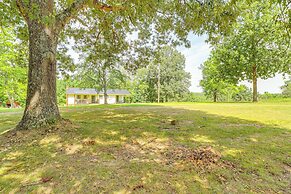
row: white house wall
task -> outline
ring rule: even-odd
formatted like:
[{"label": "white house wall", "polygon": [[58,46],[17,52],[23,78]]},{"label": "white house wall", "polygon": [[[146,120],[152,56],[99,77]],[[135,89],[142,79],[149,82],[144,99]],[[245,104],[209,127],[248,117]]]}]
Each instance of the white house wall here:
[{"label": "white house wall", "polygon": [[108,103],[111,104],[115,104],[116,102],[116,96],[108,96]]},{"label": "white house wall", "polygon": [[117,103],[124,103],[124,96],[119,96],[119,102]]},{"label": "white house wall", "polygon": [[[110,104],[115,104],[116,102],[116,95],[108,95],[107,98],[107,103]],[[100,104],[104,104],[104,96],[103,96],[99,98],[99,102]]]},{"label": "white house wall", "polygon": [[75,95],[68,95],[68,105],[70,105],[74,104],[74,99],[75,101],[74,96]]},{"label": "white house wall", "polygon": [[[67,95],[67,99],[68,105],[80,104],[78,102],[78,100],[84,100],[84,95],[81,94],[80,97],[82,98],[78,99],[77,98],[78,95],[70,94]],[[108,104],[124,103],[124,100],[125,96],[123,95],[118,95],[119,97],[118,103],[116,100],[117,95],[108,95],[108,99],[107,100]],[[97,104],[99,99],[99,104],[104,104],[104,95],[101,95],[101,97],[97,95],[93,95],[96,96],[96,102]],[[87,103],[83,103],[86,104],[91,104],[92,102],[92,95],[87,95]]]}]

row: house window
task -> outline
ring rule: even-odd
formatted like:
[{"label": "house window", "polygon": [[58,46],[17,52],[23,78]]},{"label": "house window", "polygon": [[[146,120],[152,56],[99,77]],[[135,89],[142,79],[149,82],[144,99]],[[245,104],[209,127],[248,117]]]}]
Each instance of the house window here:
[{"label": "house window", "polygon": [[84,95],[84,99],[87,99],[87,95]]},{"label": "house window", "polygon": [[77,95],[77,99],[81,99],[81,95]]},{"label": "house window", "polygon": [[103,98],[103,95],[100,95],[100,98]]}]

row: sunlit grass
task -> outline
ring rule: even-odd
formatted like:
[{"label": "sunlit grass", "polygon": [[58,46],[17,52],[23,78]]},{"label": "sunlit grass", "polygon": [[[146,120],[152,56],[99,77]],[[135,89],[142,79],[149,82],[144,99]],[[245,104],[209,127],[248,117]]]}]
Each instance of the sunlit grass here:
[{"label": "sunlit grass", "polygon": [[[58,126],[50,130],[42,129],[27,131],[7,137],[5,131],[13,127],[21,119],[22,111],[1,113],[0,122],[0,193],[16,192],[21,193],[41,193],[45,192],[62,193],[97,193],[101,192],[110,193],[118,192],[151,193],[287,193],[290,184],[291,126],[291,103],[287,102],[275,103],[267,103],[181,103],[104,105],[61,107],[62,116],[71,120],[73,124]],[[210,170],[202,170],[189,163],[169,163],[168,159],[165,154],[181,146],[194,149],[203,146],[210,146],[222,154],[222,160],[233,164],[232,168],[218,166]],[[175,120],[177,125],[171,125],[170,120]],[[40,182],[49,178],[49,182]]]}]

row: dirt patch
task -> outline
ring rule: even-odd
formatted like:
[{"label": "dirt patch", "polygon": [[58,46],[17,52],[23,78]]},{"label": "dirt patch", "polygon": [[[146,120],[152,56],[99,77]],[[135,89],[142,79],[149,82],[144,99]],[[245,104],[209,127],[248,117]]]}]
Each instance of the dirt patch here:
[{"label": "dirt patch", "polygon": [[175,130],[179,129],[183,127],[193,126],[194,122],[195,121],[189,120],[181,120],[169,118],[168,119],[162,120],[159,122],[158,126],[160,130]]},{"label": "dirt patch", "polygon": [[164,163],[164,157],[163,153],[167,150],[170,144],[166,141],[153,137],[145,140],[143,139],[133,139],[129,141],[125,144],[124,145],[121,150],[120,150],[115,154],[119,159],[133,161],[140,161],[140,162],[144,161],[149,162]]},{"label": "dirt patch", "polygon": [[159,129],[162,130],[175,130],[180,128],[179,126],[180,122],[178,120],[174,119],[168,119],[160,121],[159,125]]}]

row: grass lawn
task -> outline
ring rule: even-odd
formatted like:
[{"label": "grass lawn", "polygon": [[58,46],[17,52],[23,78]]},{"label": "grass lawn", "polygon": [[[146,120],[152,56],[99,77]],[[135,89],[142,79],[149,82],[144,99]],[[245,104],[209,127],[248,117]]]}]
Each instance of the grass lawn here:
[{"label": "grass lawn", "polygon": [[256,103],[182,103],[152,104],[104,105],[69,107],[62,107],[61,111],[64,118],[70,119],[71,123],[67,121],[49,128],[45,128],[20,132],[5,132],[15,126],[21,117],[23,109],[12,111],[0,110],[0,193],[115,193],[248,193],[290,193],[291,175],[291,102]]}]

